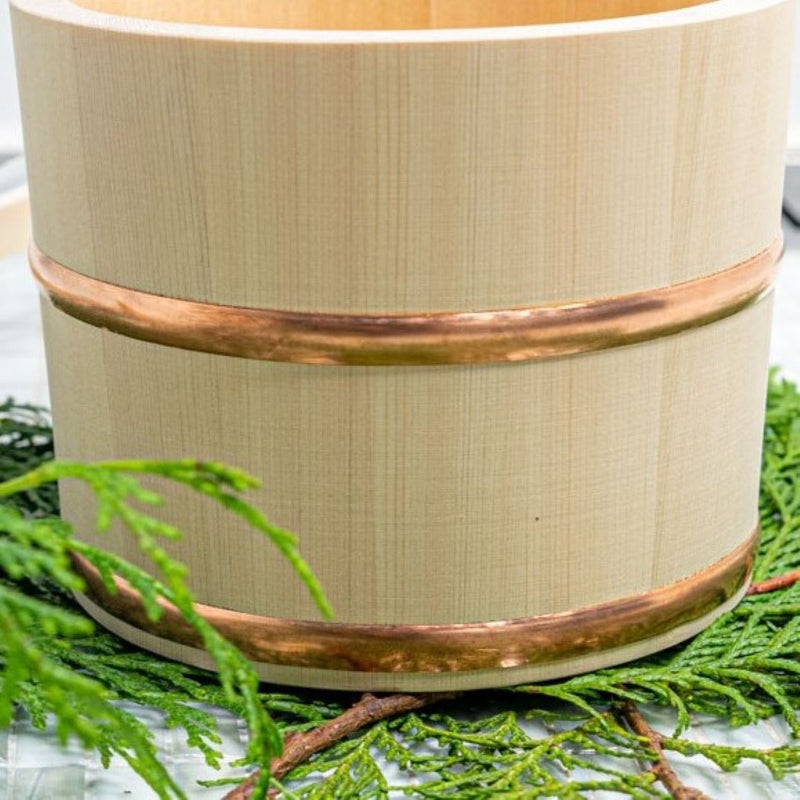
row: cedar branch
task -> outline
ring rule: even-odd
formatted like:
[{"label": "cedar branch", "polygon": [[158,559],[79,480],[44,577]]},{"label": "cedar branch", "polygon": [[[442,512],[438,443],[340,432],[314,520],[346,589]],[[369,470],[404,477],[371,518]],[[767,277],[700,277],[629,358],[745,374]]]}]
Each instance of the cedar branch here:
[{"label": "cedar branch", "polygon": [[762,594],[777,591],[791,586],[800,579],[800,570],[795,570],[787,573],[752,584],[746,592],[748,596]]},{"label": "cedar branch", "polygon": [[711,800],[708,796],[699,790],[686,786],[680,779],[666,758],[662,745],[663,737],[648,724],[634,703],[630,701],[625,701],[615,705],[615,710],[637,736],[645,738],[656,756],[651,763],[650,771],[656,776],[675,800]]},{"label": "cedar branch", "polygon": [[[436,703],[457,697],[461,693],[399,694],[378,697],[368,693],[363,695],[357,703],[334,719],[310,731],[291,734],[285,740],[283,753],[271,761],[270,768],[272,777],[279,779],[314,755],[369,724]],[[222,800],[249,800],[260,772],[257,770],[225,796]]]},{"label": "cedar branch", "polygon": [[[278,780],[320,751],[371,723],[456,697],[461,693],[445,693],[410,695],[398,694],[380,697],[367,693],[354,705],[338,717],[313,730],[288,736],[285,741],[283,754],[271,761],[271,775]],[[636,734],[646,738],[656,755],[651,770],[676,800],[710,800],[707,795],[682,783],[664,755],[661,734],[651,728],[633,703],[627,701],[617,706],[618,713]],[[748,596],[772,592],[787,588],[800,580],[800,569],[752,584],[746,592]],[[249,800],[260,771],[256,771],[225,796],[222,800]]]}]

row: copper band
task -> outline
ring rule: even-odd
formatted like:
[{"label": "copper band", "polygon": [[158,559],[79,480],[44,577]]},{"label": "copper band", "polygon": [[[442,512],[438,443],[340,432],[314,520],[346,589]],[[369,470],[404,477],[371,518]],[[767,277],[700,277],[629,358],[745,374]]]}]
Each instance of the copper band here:
[{"label": "copper band", "polygon": [[41,287],[57,308],[79,320],[126,336],[178,348],[252,359],[311,364],[344,365],[409,365],[508,362],[544,359],[622,346],[673,334],[720,320],[758,301],[770,288],[783,246],[780,238],[761,253],[727,270],[679,284],[619,296],[515,309],[414,314],[362,315],[304,313],[218,305],[165,297],[123,287],[91,278],[55,262],[31,244],[30,265]]},{"label": "copper band", "polygon": [[[684,580],[635,596],[570,611],[514,620],[442,625],[380,625],[298,621],[253,615],[199,604],[195,609],[253,661],[276,665],[380,673],[455,672],[515,667],[552,662],[628,645],[664,633],[706,615],[736,595],[749,580],[758,543],[758,532],[721,560]],[[174,608],[163,603],[164,614],[156,624],[149,620],[139,595],[124,581],[116,578],[117,593],[109,594],[96,569],[80,556],[74,556],[75,568],[86,579],[86,596],[113,616],[141,630],[184,645],[201,648],[201,640]]]}]

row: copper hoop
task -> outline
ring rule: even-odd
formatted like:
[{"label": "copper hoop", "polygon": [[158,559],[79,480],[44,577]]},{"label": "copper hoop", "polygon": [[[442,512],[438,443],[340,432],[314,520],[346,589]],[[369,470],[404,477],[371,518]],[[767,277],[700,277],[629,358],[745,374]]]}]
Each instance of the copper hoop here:
[{"label": "copper hoop", "polygon": [[[277,665],[375,673],[458,672],[515,667],[552,662],[632,644],[669,631],[706,615],[736,595],[749,581],[758,544],[758,530],[741,545],[719,561],[690,577],[642,594],[569,611],[520,619],[444,625],[376,625],[292,620],[260,616],[197,604],[196,611],[254,661]],[[199,637],[171,605],[163,603],[164,614],[156,624],[149,619],[139,595],[123,579],[115,578],[116,593],[109,593],[97,570],[81,556],[73,555],[74,567],[86,582],[85,596],[111,615],[143,631],[192,647],[203,647]]]},{"label": "copper hoop", "polygon": [[210,304],[156,295],[104,282],[84,275],[54,261],[32,244],[29,251],[31,268],[41,288],[59,310],[86,323],[133,338],[184,349],[252,359],[320,365],[428,365],[531,361],[613,348],[662,337],[707,324],[729,316],[758,301],[770,290],[783,246],[779,237],[766,249],[740,264],[710,275],[679,284],[618,296],[523,308],[465,312],[383,315],[354,315],[294,312]]}]

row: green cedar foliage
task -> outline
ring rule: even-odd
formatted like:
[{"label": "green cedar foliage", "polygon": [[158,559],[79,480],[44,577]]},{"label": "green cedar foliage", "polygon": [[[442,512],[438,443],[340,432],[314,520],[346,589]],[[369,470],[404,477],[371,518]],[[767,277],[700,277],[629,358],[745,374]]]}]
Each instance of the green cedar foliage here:
[{"label": "green cedar foliage", "polygon": [[[50,455],[49,433],[35,409],[0,406],[0,440],[4,452],[0,491],[0,727],[8,727],[18,704],[27,710],[36,724],[43,727],[52,714],[60,741],[76,736],[86,748],[97,748],[106,764],[114,752],[124,758],[164,798],[185,796],[159,762],[149,730],[111,701],[119,697],[151,704],[165,712],[167,724],[185,726],[189,742],[203,751],[211,764],[219,760],[214,746],[219,740],[209,715],[187,706],[187,700],[216,700],[245,717],[251,734],[246,760],[265,764],[282,750],[282,734],[259,697],[259,678],[248,661],[194,610],[193,598],[186,584],[186,568],[169,557],[161,542],[180,538],[180,531],[142,510],[160,504],[160,497],[140,484],[139,476],[153,475],[185,486],[217,502],[246,521],[280,550],[306,585],[325,617],[332,614],[316,578],[298,552],[294,536],[269,523],[261,513],[242,499],[241,494],[258,484],[249,474],[216,463],[185,460],[164,463],[138,460],[84,464],[49,460],[15,476],[43,453]],[[142,654],[124,655],[108,635],[96,634],[91,620],[64,602],[55,603],[35,589],[81,591],[84,583],[71,567],[70,553],[78,553],[98,570],[110,592],[115,590],[113,575],[120,575],[141,594],[149,617],[156,621],[164,611],[158,601],[170,602],[192,625],[218,668],[219,688],[206,694],[197,682],[183,677],[182,669]],[[158,578],[117,556],[80,540],[68,523],[48,514],[53,511],[55,481],[69,479],[83,481],[97,497],[97,530],[106,531],[115,521],[121,524],[158,571]],[[255,796],[263,796],[269,780],[266,774]]]},{"label": "green cedar foliage", "polygon": [[[457,701],[370,725],[302,764],[282,780],[286,798],[385,798],[393,791],[420,797],[496,798],[593,797],[598,789],[637,799],[669,796],[648,767],[655,757],[651,745],[624,726],[616,705],[622,700],[667,706],[675,710],[676,730],[660,739],[667,758],[701,755],[724,771],[735,771],[745,761],[761,762],[777,780],[800,769],[800,745],[794,742],[767,750],[695,742],[683,736],[692,715],[713,715],[738,726],[780,713],[797,737],[800,702],[800,584],[767,594],[750,596],[689,643],[633,663],[552,683],[470,694]],[[36,640],[46,658],[101,685],[105,699],[133,700],[160,708],[170,724],[185,726],[189,741],[202,749],[211,764],[219,757],[214,722],[191,705],[195,701],[211,703],[245,715],[246,707],[201,671],[134,650],[109,634],[75,632],[66,641],[44,636]],[[800,568],[800,393],[795,386],[772,375],[768,395],[760,513],[762,536],[754,579],[762,580]],[[308,730],[341,713],[354,698],[310,692],[293,695],[261,693],[260,700],[283,731]],[[32,456],[14,456],[14,469],[32,466],[48,456],[46,420],[21,432],[19,449]],[[43,685],[21,679],[13,699],[44,725]],[[52,514],[52,507],[36,493],[22,496],[26,513]],[[49,583],[27,594],[49,602],[48,619],[54,605]],[[148,762],[149,775],[166,797],[167,782]],[[68,627],[86,623],[54,616],[48,624]],[[389,777],[392,768],[406,774],[412,785]],[[115,743],[107,739],[100,752],[119,752]],[[266,750],[259,756],[248,754],[252,763],[266,764]],[[26,579],[46,571],[26,565]],[[125,716],[117,734],[135,725]],[[72,733],[73,720],[67,718],[64,733]],[[107,730],[116,729],[116,718],[105,725]]]}]

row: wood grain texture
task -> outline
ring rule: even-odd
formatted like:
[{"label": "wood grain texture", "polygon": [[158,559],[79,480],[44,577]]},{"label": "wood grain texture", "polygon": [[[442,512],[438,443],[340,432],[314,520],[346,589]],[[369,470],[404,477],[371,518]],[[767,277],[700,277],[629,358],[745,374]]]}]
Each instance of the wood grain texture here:
[{"label": "wood grain texture", "polygon": [[[788,0],[720,0],[658,15],[480,31],[425,30],[340,32],[215,28],[106,15],[59,0],[14,0],[13,16],[36,242],[47,255],[84,275],[165,296],[291,311],[346,313],[406,313],[506,308],[649,290],[721,271],[762,251],[777,237],[794,7]],[[159,347],[87,326],[46,305],[44,309],[58,452],[66,458],[198,456],[242,465],[264,480],[257,498],[278,524],[296,531],[342,622],[433,624],[519,618],[566,610],[635,594],[690,576],[740,545],[755,526],[771,303],[769,297],[725,320],[653,342],[540,363],[422,367],[324,367],[252,361]],[[315,608],[276,553],[218,510],[169,489],[168,516],[188,532],[174,553],[189,564],[199,600],[210,605],[293,619],[315,618]],[[261,24],[244,4],[170,4],[190,21]],[[333,676],[270,672],[272,679],[364,688],[427,688],[425,675],[392,687]],[[91,536],[94,514],[81,491],[63,487],[65,513]],[[560,663],[534,674],[546,678],[640,654],[660,640],[589,662]],[[542,4],[488,4],[479,18],[513,25]],[[132,545],[117,531],[108,542],[136,561]],[[296,4],[297,13],[336,27],[310,5]],[[388,3],[362,24],[382,29],[399,23],[379,18]],[[555,12],[573,20],[588,6],[574,2]],[[166,17],[167,4],[142,4],[140,13]],[[344,3],[335,18],[348,26],[356,4]],[[134,7],[95,2],[92,8],[117,12]],[[629,13],[663,8],[631,3]]]},{"label": "wood grain texture", "polygon": [[[276,523],[300,534],[303,552],[323,580],[340,622],[445,623],[517,618],[571,609],[637,593],[681,579],[727,554],[747,537],[755,525],[771,298],[737,315],[700,329],[650,343],[550,362],[462,367],[319,367],[244,360],[165,348],[104,332],[44,306],[57,445],[62,458],[177,457],[215,458],[242,466],[262,478],[264,487],[255,497]],[[273,550],[221,511],[171,489],[165,513],[188,534],[173,550],[190,568],[199,601],[257,614],[303,619],[317,617],[310,599]],[[62,493],[65,511],[93,541],[93,506],[69,483]],[[136,561],[136,545],[115,534],[113,546]]]},{"label": "wood grain texture", "polygon": [[[710,3],[662,17],[659,26],[607,31],[600,35],[556,35],[571,26],[544,26],[512,40],[379,42],[368,38],[320,43],[281,42],[267,31],[247,40],[222,28],[216,39],[202,39],[175,25],[163,37],[153,21],[107,30],[86,10],[66,24],[52,16],[70,5],[63,0],[16,0],[14,27],[36,242],[54,260],[91,276],[147,291],[211,302],[301,311],[356,313],[481,310],[621,294],[680,282],[734,265],[767,247],[778,233],[794,5],[786,0]],[[716,8],[706,21],[678,24],[682,14]]]}]

